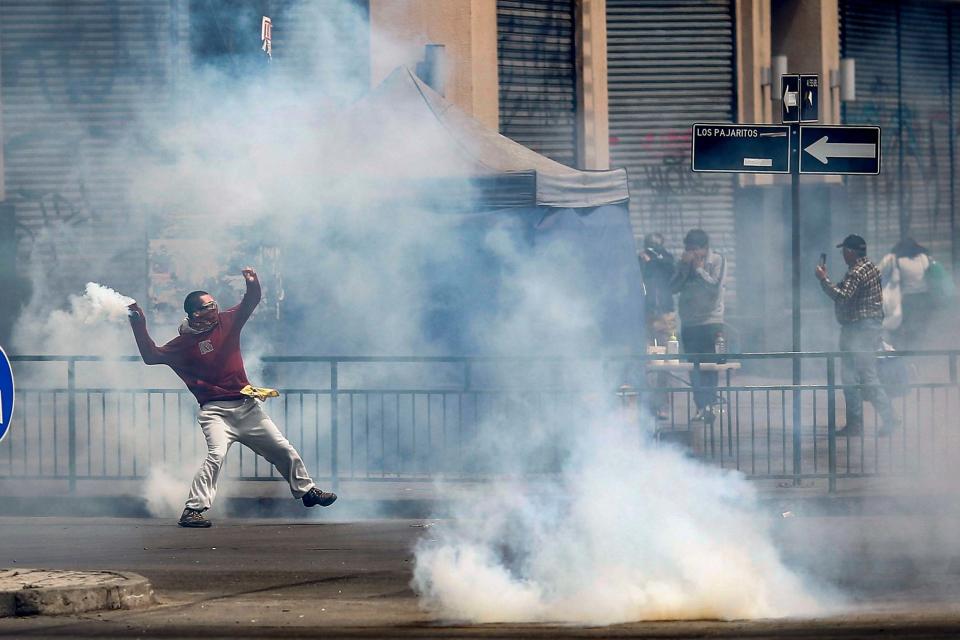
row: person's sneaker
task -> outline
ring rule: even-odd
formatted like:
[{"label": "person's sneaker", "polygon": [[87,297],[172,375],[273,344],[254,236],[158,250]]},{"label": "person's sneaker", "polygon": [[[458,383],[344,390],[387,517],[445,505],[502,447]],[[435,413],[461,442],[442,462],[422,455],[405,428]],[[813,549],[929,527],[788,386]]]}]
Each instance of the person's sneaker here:
[{"label": "person's sneaker", "polygon": [[312,487],[307,493],[303,495],[302,500],[305,507],[322,506],[328,506],[332,504],[337,500],[337,496],[335,493],[322,491],[316,487]]},{"label": "person's sneaker", "polygon": [[862,425],[854,423],[852,424],[848,424],[843,428],[837,431],[836,434],[837,437],[847,437],[858,436],[862,435],[863,431]]},{"label": "person's sneaker", "polygon": [[201,511],[196,510],[189,508],[185,508],[178,522],[179,527],[192,528],[207,528],[213,524],[205,517]]},{"label": "person's sneaker", "polygon": [[901,426],[901,422],[899,418],[894,417],[889,422],[884,422],[877,432],[880,437],[892,435],[891,434],[895,431]]},{"label": "person's sneaker", "polygon": [[715,419],[715,414],[711,408],[707,407],[708,408],[700,409],[692,419],[694,421],[702,421],[706,423],[712,423]]}]

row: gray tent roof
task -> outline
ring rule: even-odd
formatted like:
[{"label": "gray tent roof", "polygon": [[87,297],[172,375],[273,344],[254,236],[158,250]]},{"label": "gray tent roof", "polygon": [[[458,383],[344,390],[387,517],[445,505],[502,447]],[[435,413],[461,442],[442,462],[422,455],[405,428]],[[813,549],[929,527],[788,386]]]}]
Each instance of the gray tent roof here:
[{"label": "gray tent roof", "polygon": [[372,138],[364,142],[392,149],[391,168],[400,167],[412,177],[432,177],[490,178],[514,174],[535,174],[535,203],[542,206],[580,208],[626,202],[629,197],[625,170],[579,171],[552,160],[488,128],[459,109],[424,83],[405,67],[398,67],[375,89],[352,108],[347,119],[368,122],[375,119],[377,127],[350,127],[355,132],[366,130]]}]

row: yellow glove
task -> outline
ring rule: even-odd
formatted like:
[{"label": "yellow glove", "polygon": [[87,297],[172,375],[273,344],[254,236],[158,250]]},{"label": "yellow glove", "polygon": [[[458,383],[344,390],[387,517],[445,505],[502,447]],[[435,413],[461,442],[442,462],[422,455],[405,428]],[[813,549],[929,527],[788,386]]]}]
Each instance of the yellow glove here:
[{"label": "yellow glove", "polygon": [[260,387],[255,387],[247,384],[240,392],[241,394],[249,396],[262,401],[268,398],[275,397],[279,397],[279,392],[275,389]]}]

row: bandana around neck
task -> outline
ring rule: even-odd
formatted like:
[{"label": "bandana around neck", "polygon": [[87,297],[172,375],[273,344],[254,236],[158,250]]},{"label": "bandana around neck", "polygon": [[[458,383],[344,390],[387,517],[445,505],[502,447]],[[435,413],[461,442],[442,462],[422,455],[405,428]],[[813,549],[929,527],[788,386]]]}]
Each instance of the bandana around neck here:
[{"label": "bandana around neck", "polygon": [[197,335],[209,332],[211,330],[219,323],[219,317],[207,326],[201,329],[196,329],[189,324],[189,318],[184,318],[181,323],[178,330],[180,335]]}]

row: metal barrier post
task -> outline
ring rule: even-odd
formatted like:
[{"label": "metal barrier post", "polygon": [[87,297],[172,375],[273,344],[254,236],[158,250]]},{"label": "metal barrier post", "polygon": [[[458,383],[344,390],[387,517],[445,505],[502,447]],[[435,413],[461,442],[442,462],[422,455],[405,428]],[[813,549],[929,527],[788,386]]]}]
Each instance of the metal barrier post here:
[{"label": "metal barrier post", "polygon": [[801,361],[798,354],[793,356],[793,374],[792,379],[794,388],[792,394],[793,398],[792,415],[793,424],[792,429],[794,486],[799,486],[802,467],[801,420],[801,391],[799,387],[801,380]]},{"label": "metal barrier post", "polygon": [[958,379],[957,376],[957,355],[952,353],[949,357],[949,379],[952,384],[957,384]]},{"label": "metal barrier post", "polygon": [[837,463],[836,456],[836,401],[835,358],[831,356],[827,358],[827,374],[828,450],[828,492],[833,494],[836,490]]},{"label": "metal barrier post", "polygon": [[73,358],[67,360],[68,413],[68,458],[69,492],[72,494],[76,492],[77,464],[76,419],[76,362]]},{"label": "metal barrier post", "polygon": [[330,364],[331,412],[331,467],[332,489],[335,493],[339,488],[338,451],[339,440],[338,433],[339,428],[338,421],[338,363],[334,360]]}]

